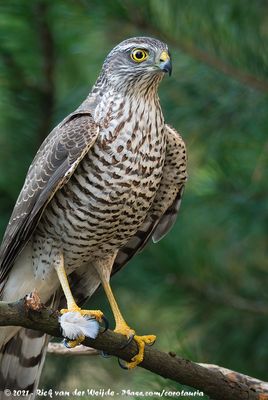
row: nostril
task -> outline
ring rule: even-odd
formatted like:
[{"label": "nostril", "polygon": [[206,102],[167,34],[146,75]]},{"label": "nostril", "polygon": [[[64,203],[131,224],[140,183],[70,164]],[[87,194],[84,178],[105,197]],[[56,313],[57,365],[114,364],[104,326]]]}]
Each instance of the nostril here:
[{"label": "nostril", "polygon": [[161,57],[160,59],[160,63],[169,63],[170,61],[170,59],[165,57]]}]

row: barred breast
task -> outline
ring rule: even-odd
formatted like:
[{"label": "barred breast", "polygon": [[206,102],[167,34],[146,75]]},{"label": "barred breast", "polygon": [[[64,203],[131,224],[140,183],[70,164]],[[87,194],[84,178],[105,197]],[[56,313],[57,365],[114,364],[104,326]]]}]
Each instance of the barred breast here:
[{"label": "barred breast", "polygon": [[94,257],[100,257],[123,246],[134,234],[142,224],[151,206],[161,180],[165,156],[165,141],[163,117],[157,100],[140,103],[125,99],[121,101],[117,98],[108,94],[108,98],[114,98],[112,102],[108,103],[104,100],[100,107],[96,109],[95,118],[100,125],[100,134],[95,144],[80,163],[74,174],[66,185],[58,191],[46,209],[33,237],[34,265],[38,274],[46,274],[53,264],[53,253],[60,248],[64,253],[67,272],[71,272]]}]

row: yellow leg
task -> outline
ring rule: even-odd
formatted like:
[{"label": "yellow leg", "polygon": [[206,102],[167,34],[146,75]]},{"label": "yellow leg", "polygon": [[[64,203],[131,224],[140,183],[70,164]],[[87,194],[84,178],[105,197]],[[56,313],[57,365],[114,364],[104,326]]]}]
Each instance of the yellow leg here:
[{"label": "yellow leg", "polygon": [[[67,309],[59,310],[63,314],[69,312],[79,312],[83,316],[88,315],[95,318],[97,321],[101,321],[103,317],[103,313],[99,310],[83,310],[77,305],[71,292],[67,276],[65,271],[64,264],[64,258],[62,253],[60,253],[55,268],[62,288],[67,301]],[[85,338],[84,336],[80,336],[76,339],[68,342],[68,347],[74,347],[82,342]]]},{"label": "yellow leg", "polygon": [[138,346],[138,353],[132,358],[130,362],[126,364],[129,369],[133,369],[134,368],[143,361],[144,355],[145,344],[152,345],[155,341],[157,336],[153,335],[139,336],[135,334],[135,331],[128,326],[123,317],[120,311],[117,303],[114,296],[109,283],[107,282],[103,282],[103,286],[109,302],[115,319],[116,324],[114,332],[122,334],[128,337],[135,336],[133,337],[136,342]]},{"label": "yellow leg", "polygon": [[138,353],[132,358],[130,362],[126,364],[129,369],[133,369],[134,368],[143,361],[144,355],[145,344],[152,344],[156,341],[156,336],[154,335],[139,336],[135,334],[135,331],[128,326],[123,317],[120,311],[117,303],[114,296],[109,282],[109,278],[110,274],[107,273],[107,269],[103,263],[95,265],[98,272],[102,282],[103,287],[112,310],[115,320],[116,325],[114,332],[122,334],[128,337],[129,339],[132,335],[138,346]]}]

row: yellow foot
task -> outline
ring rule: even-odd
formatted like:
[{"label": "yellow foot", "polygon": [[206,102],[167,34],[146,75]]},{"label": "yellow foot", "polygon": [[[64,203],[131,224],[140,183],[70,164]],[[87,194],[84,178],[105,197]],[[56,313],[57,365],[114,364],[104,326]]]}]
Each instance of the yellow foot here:
[{"label": "yellow foot", "polygon": [[79,345],[84,341],[85,337],[86,336],[82,335],[78,337],[74,340],[70,340],[64,339],[64,345],[68,348],[73,348]]},{"label": "yellow foot", "polygon": [[145,345],[151,345],[155,342],[156,338],[156,336],[154,335],[148,335],[142,336],[134,335],[134,339],[136,342],[138,346],[138,352],[131,360],[131,362],[127,363],[126,364],[126,365],[128,369],[132,369],[134,368],[143,361]]},{"label": "yellow foot", "polygon": [[98,322],[101,322],[103,319],[103,315],[102,311],[98,310],[83,310],[77,306],[75,306],[69,309],[62,309],[61,308],[60,313],[63,314],[70,312],[78,312],[83,316],[87,316],[95,318]]},{"label": "yellow foot", "polygon": [[137,344],[138,348],[138,352],[131,360],[131,362],[126,362],[126,367],[129,369],[133,369],[143,361],[145,345],[152,345],[155,341],[157,336],[153,335],[149,335],[141,336],[135,335],[135,331],[127,326],[128,325],[124,324],[119,327],[116,328],[114,332],[122,334],[128,337],[128,338],[133,337],[133,338]]}]

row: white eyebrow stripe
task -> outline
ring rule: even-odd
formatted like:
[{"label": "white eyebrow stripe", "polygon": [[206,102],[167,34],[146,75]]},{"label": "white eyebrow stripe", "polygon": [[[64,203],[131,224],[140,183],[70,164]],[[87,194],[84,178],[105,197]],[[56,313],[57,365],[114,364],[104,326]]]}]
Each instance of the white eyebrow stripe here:
[{"label": "white eyebrow stripe", "polygon": [[133,42],[131,45],[129,44],[122,46],[120,46],[120,50],[132,50],[130,49],[138,47],[137,48],[145,49],[147,48],[142,45],[139,44],[141,43],[137,43]]}]

